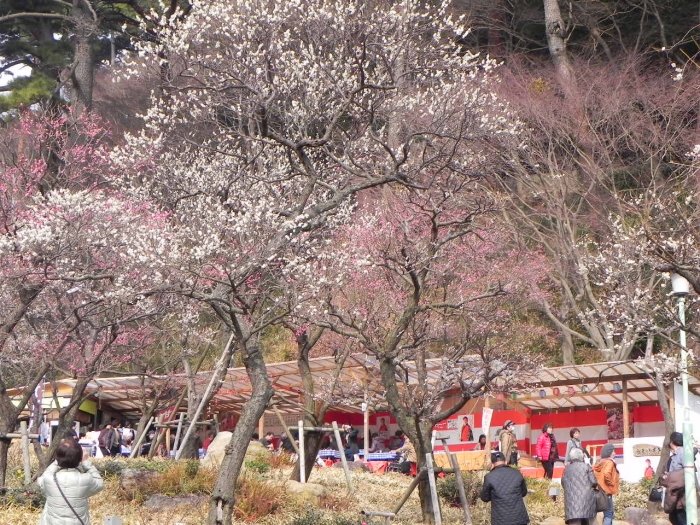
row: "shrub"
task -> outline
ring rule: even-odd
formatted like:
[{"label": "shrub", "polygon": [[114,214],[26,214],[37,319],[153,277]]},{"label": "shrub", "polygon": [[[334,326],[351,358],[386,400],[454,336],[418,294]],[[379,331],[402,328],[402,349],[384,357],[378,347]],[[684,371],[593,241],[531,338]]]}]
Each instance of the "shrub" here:
[{"label": "shrub", "polygon": [[185,475],[189,478],[193,478],[198,474],[200,464],[198,460],[187,460],[185,467]]},{"label": "shrub", "polygon": [[355,519],[353,519],[342,516],[328,516],[324,517],[323,513],[313,508],[307,508],[306,513],[293,519],[288,525],[358,525],[362,521]]},{"label": "shrub", "polygon": [[128,467],[135,468],[131,464],[127,465],[126,462],[113,460],[109,459],[110,460],[96,462],[94,464],[96,468],[102,477],[106,479],[119,477],[124,469]]},{"label": "shrub", "polygon": [[[447,475],[444,479],[438,480],[437,491],[439,496],[447,503],[452,506],[461,506],[459,495],[457,477],[454,475]],[[475,504],[477,500],[483,484],[483,476],[481,472],[466,471],[462,472],[463,484],[468,503],[471,507]]]},{"label": "shrub", "polygon": [[[169,469],[157,471],[158,475],[149,478],[139,485],[137,489],[132,491],[123,490],[122,495],[125,499],[143,502],[151,495],[160,494],[167,496],[174,496],[192,494],[211,494],[215,483],[217,474],[215,470],[192,467],[191,462],[171,462]],[[153,472],[157,470],[146,468],[142,470]]]},{"label": "shrub", "polygon": [[19,506],[31,509],[39,509],[43,507],[45,502],[45,496],[36,483],[22,488],[0,488],[0,507],[4,508],[12,506]]},{"label": "shrub", "polygon": [[258,523],[262,517],[275,513],[282,505],[285,494],[285,488],[281,485],[277,485],[261,479],[256,476],[243,475],[239,479],[236,487],[235,508],[235,514],[236,518],[252,523]]},{"label": "shrub", "polygon": [[258,458],[251,460],[246,461],[245,464],[246,469],[248,469],[259,474],[263,474],[267,473],[270,469],[270,463],[266,460],[262,458],[258,457]]}]

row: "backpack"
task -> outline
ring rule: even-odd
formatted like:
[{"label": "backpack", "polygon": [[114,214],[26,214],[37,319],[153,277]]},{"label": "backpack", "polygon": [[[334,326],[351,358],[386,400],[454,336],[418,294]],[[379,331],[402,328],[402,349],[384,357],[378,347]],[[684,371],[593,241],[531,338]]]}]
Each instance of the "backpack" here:
[{"label": "backpack", "polygon": [[113,434],[113,429],[103,429],[100,433],[98,439],[98,446],[102,448],[109,449],[111,448],[113,439],[112,440]]}]

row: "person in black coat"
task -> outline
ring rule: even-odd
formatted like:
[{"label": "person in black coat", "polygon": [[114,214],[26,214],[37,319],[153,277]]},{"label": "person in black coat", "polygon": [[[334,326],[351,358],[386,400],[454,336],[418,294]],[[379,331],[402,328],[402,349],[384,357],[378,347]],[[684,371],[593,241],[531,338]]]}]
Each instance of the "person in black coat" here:
[{"label": "person in black coat", "polygon": [[491,454],[492,470],[485,476],[483,485],[479,498],[485,502],[491,502],[491,523],[502,525],[527,525],[530,521],[523,499],[527,494],[527,489],[525,481],[520,471],[506,465],[506,458],[502,452],[495,452]]}]

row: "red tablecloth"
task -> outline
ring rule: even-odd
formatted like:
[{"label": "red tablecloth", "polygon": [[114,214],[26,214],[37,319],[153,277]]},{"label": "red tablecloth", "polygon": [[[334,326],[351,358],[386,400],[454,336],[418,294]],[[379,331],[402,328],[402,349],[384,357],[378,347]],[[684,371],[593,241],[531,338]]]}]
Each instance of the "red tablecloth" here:
[{"label": "red tablecloth", "polygon": [[388,461],[369,461],[365,464],[370,468],[371,472],[381,474],[385,473],[389,463]]}]

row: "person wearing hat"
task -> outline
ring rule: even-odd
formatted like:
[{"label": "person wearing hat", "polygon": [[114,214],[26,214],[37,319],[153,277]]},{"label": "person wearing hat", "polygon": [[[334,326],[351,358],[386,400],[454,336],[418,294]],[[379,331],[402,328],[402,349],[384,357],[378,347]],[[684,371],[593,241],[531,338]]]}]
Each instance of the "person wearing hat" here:
[{"label": "person wearing hat", "polygon": [[664,510],[669,516],[669,521],[674,525],[687,525],[687,520],[685,506],[685,483],[683,461],[683,435],[679,432],[673,432],[670,436],[669,446],[671,450],[671,455],[668,462],[667,471],[662,477],[659,484],[666,489],[665,496],[663,499]]},{"label": "person wearing hat", "polygon": [[508,465],[517,465],[518,457],[517,439],[514,432],[515,426],[514,422],[511,420],[507,420],[503,426],[499,436],[500,450],[504,455]]},{"label": "person wearing hat", "polygon": [[601,489],[607,494],[609,502],[608,509],[604,511],[603,525],[612,525],[614,513],[613,502],[613,496],[617,494],[619,490],[619,481],[620,475],[614,460],[615,450],[614,444],[606,443],[602,448],[600,458],[593,468],[597,482]]},{"label": "person wearing hat", "polygon": [[483,502],[491,502],[491,523],[506,525],[527,525],[530,521],[523,498],[528,494],[524,478],[518,469],[508,468],[506,464],[506,458],[502,452],[495,452],[491,454],[492,469],[485,477],[479,497]]}]

